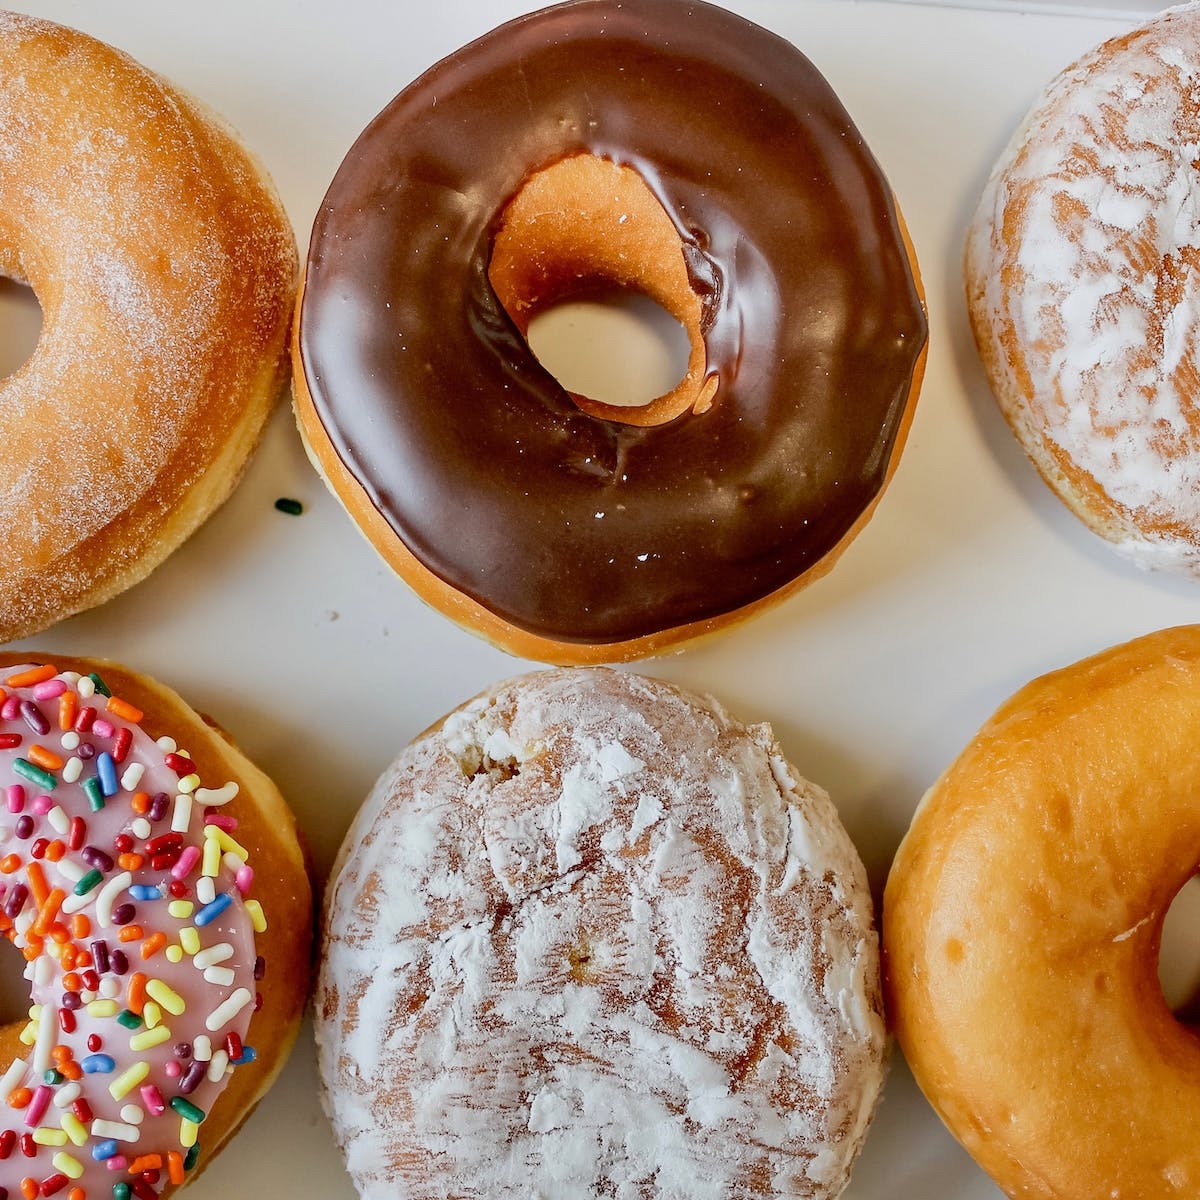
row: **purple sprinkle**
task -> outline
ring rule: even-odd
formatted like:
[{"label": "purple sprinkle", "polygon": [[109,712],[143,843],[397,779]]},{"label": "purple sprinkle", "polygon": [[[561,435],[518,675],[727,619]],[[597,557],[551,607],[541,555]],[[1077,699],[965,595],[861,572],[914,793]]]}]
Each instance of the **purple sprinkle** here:
[{"label": "purple sprinkle", "polygon": [[81,851],[81,857],[91,866],[104,872],[108,872],[112,870],[115,864],[113,858],[106,852],[92,845],[85,845]]},{"label": "purple sprinkle", "polygon": [[110,969],[109,952],[107,942],[103,940],[96,940],[91,943],[91,950],[95,969],[100,974],[106,974]]},{"label": "purple sprinkle", "polygon": [[20,714],[30,728],[39,735],[46,735],[50,730],[51,726],[49,721],[36,704],[29,700],[25,700],[20,703]]},{"label": "purple sprinkle", "polygon": [[16,883],[6,898],[4,906],[5,915],[11,919],[15,919],[23,907],[28,896],[28,889],[24,884]]},{"label": "purple sprinkle", "polygon": [[119,976],[125,975],[128,970],[128,959],[125,952],[119,949],[112,949],[110,953],[110,968],[113,973]]},{"label": "purple sprinkle", "polygon": [[16,822],[14,831],[17,838],[21,840],[27,840],[33,833],[35,824],[33,817],[28,814],[22,814]]},{"label": "purple sprinkle", "polygon": [[156,822],[162,819],[166,814],[171,799],[166,792],[160,792],[155,795],[151,801],[146,816],[149,821]]},{"label": "purple sprinkle", "polygon": [[179,1091],[186,1096],[196,1089],[205,1075],[207,1068],[206,1064],[199,1061],[192,1061],[181,1077],[178,1084]]},{"label": "purple sprinkle", "polygon": [[266,971],[266,965],[264,957],[260,955],[256,957],[253,970],[253,977],[256,981],[261,980],[265,977]]},{"label": "purple sprinkle", "polygon": [[111,918],[113,924],[121,926],[126,925],[132,922],[136,914],[136,907],[132,904],[127,902],[119,905],[112,911]]},{"label": "purple sprinkle", "polygon": [[82,743],[76,748],[75,755],[84,761],[88,761],[94,757],[96,753],[95,747],[90,743]]},{"label": "purple sprinkle", "polygon": [[71,1011],[77,1011],[82,1005],[82,1000],[78,993],[69,991],[65,991],[62,996],[61,1003],[62,1007]]},{"label": "purple sprinkle", "polygon": [[191,1043],[182,1041],[174,1045],[173,1050],[176,1057],[186,1060],[192,1057],[193,1049]]}]

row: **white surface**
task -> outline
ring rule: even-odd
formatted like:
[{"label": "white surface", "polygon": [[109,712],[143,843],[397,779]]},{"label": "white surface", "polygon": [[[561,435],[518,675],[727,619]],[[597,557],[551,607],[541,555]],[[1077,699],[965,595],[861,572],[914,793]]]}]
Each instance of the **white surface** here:
[{"label": "white surface", "polygon": [[[990,400],[967,333],[958,274],[962,231],[988,166],[1041,85],[1075,55],[1126,25],[1125,20],[835,0],[736,0],[731,6],[792,39],[826,72],[889,173],[921,256],[933,322],[929,372],[904,461],[877,515],[829,578],[739,632],[643,669],[719,696],[746,720],[771,720],[795,764],[832,793],[878,887],[918,798],[996,705],[1030,677],[1112,643],[1197,616],[1200,584],[1144,575],[1120,561],[1061,508],[1027,465]],[[411,735],[486,684],[524,668],[425,609],[377,560],[308,467],[286,409],[281,409],[247,478],[231,502],[147,583],[104,607],[33,639],[36,647],[116,657],[164,678],[226,725],[287,793],[307,833],[322,877],[350,818],[378,772]],[[274,175],[303,242],[324,190],[353,137],[390,97],[431,62],[525,6],[517,0],[338,0],[221,0],[165,6],[142,0],[47,0],[27,7],[111,40],[208,102],[237,126]],[[311,1042],[307,1029],[284,1078],[230,1147],[188,1194],[195,1200],[225,1195],[342,1198],[353,1196],[317,1101]],[[852,1200],[994,1200],[998,1193],[945,1133],[898,1063],[848,1196]],[[292,519],[271,507],[284,494],[304,501],[305,515]]]}]

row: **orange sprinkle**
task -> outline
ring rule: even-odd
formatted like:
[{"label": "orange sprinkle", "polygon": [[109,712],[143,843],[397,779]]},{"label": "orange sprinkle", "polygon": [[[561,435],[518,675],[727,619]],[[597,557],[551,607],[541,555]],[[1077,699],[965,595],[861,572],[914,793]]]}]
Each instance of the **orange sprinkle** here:
[{"label": "orange sprinkle", "polygon": [[184,1161],[183,1155],[177,1151],[169,1151],[167,1156],[169,1181],[173,1184],[179,1184],[183,1182],[185,1177],[183,1165]]},{"label": "orange sprinkle", "polygon": [[145,940],[142,944],[140,948],[141,955],[143,959],[149,959],[167,945],[168,941],[167,935],[163,931],[158,931]]},{"label": "orange sprinkle", "polygon": [[144,713],[133,705],[115,696],[110,696],[107,701],[107,710],[119,718],[133,724],[137,724],[143,719]]},{"label": "orange sprinkle", "polygon": [[144,973],[136,972],[130,977],[127,995],[127,1008],[138,1015],[143,1013],[146,995],[145,989],[148,978]]},{"label": "orange sprinkle", "polygon": [[26,872],[31,893],[36,904],[40,907],[46,900],[51,892],[40,863],[35,860],[26,864]]},{"label": "orange sprinkle", "polygon": [[24,1200],[37,1200],[40,1190],[38,1182],[29,1177],[23,1177],[20,1182],[20,1190]]},{"label": "orange sprinkle", "polygon": [[90,951],[82,947],[75,947],[76,959],[76,963],[79,968],[84,969],[93,965],[93,959]]},{"label": "orange sprinkle", "polygon": [[144,931],[140,925],[135,924],[131,924],[121,928],[118,937],[121,942],[129,942],[141,939],[144,935]]},{"label": "orange sprinkle", "polygon": [[65,971],[70,972],[76,965],[76,949],[72,944],[68,943],[63,946],[60,958],[60,964]]},{"label": "orange sprinkle", "polygon": [[28,1106],[32,1099],[32,1092],[30,1088],[20,1087],[15,1089],[8,1094],[7,1101],[9,1107],[16,1109],[22,1109]]},{"label": "orange sprinkle", "polygon": [[58,1063],[71,1060],[73,1057],[73,1053],[70,1047],[64,1044],[59,1043],[54,1046],[51,1051],[51,1057]]},{"label": "orange sprinkle", "polygon": [[37,916],[31,927],[31,932],[43,937],[47,935],[50,927],[57,915],[66,896],[65,890],[57,887],[51,890],[45,901],[41,906]]},{"label": "orange sprinkle", "polygon": [[78,711],[77,694],[73,691],[66,691],[59,697],[58,720],[58,726],[61,731],[65,732],[72,729]]},{"label": "orange sprinkle", "polygon": [[49,843],[46,849],[45,856],[49,861],[56,862],[60,861],[64,856],[66,852],[66,846],[60,839],[55,839]]},{"label": "orange sprinkle", "polygon": [[75,939],[80,940],[87,938],[91,932],[90,920],[84,912],[74,913],[71,919],[71,931],[72,935]]},{"label": "orange sprinkle", "polygon": [[79,1064],[72,1060],[63,1060],[58,1067],[59,1071],[68,1079],[73,1081],[81,1078],[83,1073],[82,1069]]},{"label": "orange sprinkle", "polygon": [[82,984],[80,976],[72,971],[68,971],[63,977],[62,984],[65,989],[72,992],[77,992],[81,990]]},{"label": "orange sprinkle", "polygon": [[133,810],[140,815],[145,815],[149,810],[151,802],[151,796],[145,792],[139,792],[134,794],[130,801],[130,805]]},{"label": "orange sprinkle", "polygon": [[4,856],[0,861],[0,872],[7,874],[11,874],[18,870],[22,864],[21,858],[13,852]]},{"label": "orange sprinkle", "polygon": [[56,771],[62,768],[64,761],[61,756],[38,744],[33,744],[28,747],[27,759],[39,767],[48,771]]},{"label": "orange sprinkle", "polygon": [[28,687],[54,678],[58,673],[56,667],[51,664],[45,664],[11,675],[4,680],[7,685],[14,688]]},{"label": "orange sprinkle", "polygon": [[44,951],[44,946],[42,940],[27,933],[27,943],[21,950],[22,955],[27,961],[31,962],[40,957]]},{"label": "orange sprinkle", "polygon": [[84,1189],[79,1187],[72,1187],[67,1194],[67,1200],[86,1200],[86,1193]]},{"label": "orange sprinkle", "polygon": [[135,853],[125,853],[118,856],[118,864],[122,870],[133,872],[137,870],[143,865],[144,859],[142,855]]},{"label": "orange sprinkle", "polygon": [[126,1169],[132,1176],[150,1170],[158,1170],[162,1168],[163,1162],[161,1154],[154,1153],[140,1156],[129,1163]]}]

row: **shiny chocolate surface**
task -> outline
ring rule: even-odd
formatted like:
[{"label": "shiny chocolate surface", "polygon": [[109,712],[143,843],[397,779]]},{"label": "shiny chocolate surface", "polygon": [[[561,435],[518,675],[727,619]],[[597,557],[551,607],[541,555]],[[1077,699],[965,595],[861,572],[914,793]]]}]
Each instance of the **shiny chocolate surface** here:
[{"label": "shiny chocolate surface", "polygon": [[[631,639],[734,611],[790,583],[834,547],[881,488],[927,330],[887,182],[832,90],[803,55],[777,36],[713,6],[681,0],[585,0],[537,12],[503,26],[440,62],[398,96],[360,136],[330,186],[313,231],[300,324],[301,355],[309,390],[337,454],[408,548],[431,572],[518,628],[560,641],[602,643]],[[580,151],[595,153],[639,170],[679,229],[694,287],[703,300],[708,367],[721,378],[713,408],[656,427],[638,428],[585,415],[538,362],[495,297],[486,275],[491,238],[502,210],[529,172]]]}]

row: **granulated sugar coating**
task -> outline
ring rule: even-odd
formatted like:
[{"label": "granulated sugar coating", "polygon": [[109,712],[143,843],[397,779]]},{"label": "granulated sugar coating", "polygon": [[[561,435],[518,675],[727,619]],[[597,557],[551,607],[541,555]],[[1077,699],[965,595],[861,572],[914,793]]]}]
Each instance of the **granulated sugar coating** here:
[{"label": "granulated sugar coating", "polygon": [[825,793],[794,773],[766,725],[743,728],[714,703],[633,674],[592,670],[543,672],[503,684],[455,712],[409,747],[383,775],[345,840],[327,900],[325,954],[315,1003],[325,1104],[363,1197],[673,1200],[837,1196],[869,1124],[882,1079],[885,1043],[875,934],[864,870]]}]

